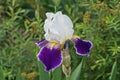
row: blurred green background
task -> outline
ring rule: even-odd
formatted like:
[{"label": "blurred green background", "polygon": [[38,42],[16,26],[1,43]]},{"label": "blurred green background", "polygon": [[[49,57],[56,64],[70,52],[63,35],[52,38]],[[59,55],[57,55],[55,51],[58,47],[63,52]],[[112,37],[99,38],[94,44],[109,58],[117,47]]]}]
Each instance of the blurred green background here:
[{"label": "blurred green background", "polygon": [[[48,74],[40,70],[44,68],[43,67],[37,59],[36,56],[39,51],[39,49],[35,44],[35,42],[40,40],[44,38],[43,24],[46,17],[45,13],[48,12],[53,12],[62,11],[62,13],[68,15],[72,20],[74,24],[75,34],[79,35],[82,39],[91,40],[93,43],[93,47],[90,53],[90,56],[88,57],[87,58],[82,66],[81,73],[78,80],[120,80],[120,26],[120,1],[118,0],[0,0],[0,80],[43,80],[38,77],[43,76],[44,76],[44,80],[48,80],[45,76]],[[71,58],[72,64],[71,62],[72,72],[73,72],[79,64],[83,56],[79,56],[75,54],[75,51],[73,47],[73,44],[71,44],[70,52]],[[56,70],[56,74],[57,78],[54,80],[64,80],[65,78],[64,74],[61,71],[61,67],[58,68],[58,73]]]}]

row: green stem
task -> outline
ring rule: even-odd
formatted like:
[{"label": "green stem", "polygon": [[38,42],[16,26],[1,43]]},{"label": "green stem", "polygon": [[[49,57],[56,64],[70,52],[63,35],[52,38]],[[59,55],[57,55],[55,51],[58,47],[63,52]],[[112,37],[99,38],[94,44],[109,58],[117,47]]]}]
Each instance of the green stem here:
[{"label": "green stem", "polygon": [[69,76],[65,78],[67,79],[65,80],[70,80],[70,76]]},{"label": "green stem", "polygon": [[54,8],[54,11],[56,14],[57,10],[56,5]]},{"label": "green stem", "polygon": [[52,70],[49,74],[50,78],[50,80],[53,80],[53,75]]}]

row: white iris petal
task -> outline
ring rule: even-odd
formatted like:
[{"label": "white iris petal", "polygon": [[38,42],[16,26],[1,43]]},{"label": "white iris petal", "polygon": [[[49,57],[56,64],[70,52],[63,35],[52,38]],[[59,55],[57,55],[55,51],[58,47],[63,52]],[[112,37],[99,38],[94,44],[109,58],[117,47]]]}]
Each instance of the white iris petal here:
[{"label": "white iris petal", "polygon": [[47,19],[46,18],[44,26],[45,34],[45,39],[49,41],[57,41],[61,43],[63,43],[66,39],[71,38],[74,32],[73,28],[73,24],[71,20],[67,15],[63,15],[61,11],[57,12],[56,14],[50,13],[46,13]]}]

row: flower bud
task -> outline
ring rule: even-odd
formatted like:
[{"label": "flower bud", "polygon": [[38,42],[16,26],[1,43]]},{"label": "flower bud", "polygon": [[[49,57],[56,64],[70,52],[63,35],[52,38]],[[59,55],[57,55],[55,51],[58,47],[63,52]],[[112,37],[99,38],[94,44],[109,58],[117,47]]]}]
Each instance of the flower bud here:
[{"label": "flower bud", "polygon": [[66,77],[70,76],[71,71],[71,67],[70,64],[71,66],[70,56],[68,50],[64,49],[63,52],[63,60],[62,67],[63,73],[64,73]]}]

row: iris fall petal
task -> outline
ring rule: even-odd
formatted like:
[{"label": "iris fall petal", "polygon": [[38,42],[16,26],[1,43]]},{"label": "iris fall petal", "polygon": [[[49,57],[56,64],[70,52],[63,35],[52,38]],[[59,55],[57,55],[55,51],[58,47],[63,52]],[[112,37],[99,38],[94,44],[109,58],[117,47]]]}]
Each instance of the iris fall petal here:
[{"label": "iris fall petal", "polygon": [[90,50],[92,47],[92,42],[90,41],[85,40],[81,40],[78,38],[73,38],[74,46],[76,50],[76,52],[78,55],[87,56],[89,55]]},{"label": "iris fall petal", "polygon": [[47,72],[53,70],[59,66],[61,65],[62,61],[62,54],[60,48],[61,47],[57,44],[51,48],[51,44],[50,43],[48,44],[40,50],[39,54],[37,55],[38,59],[39,60],[44,64],[45,68],[45,69]]}]

